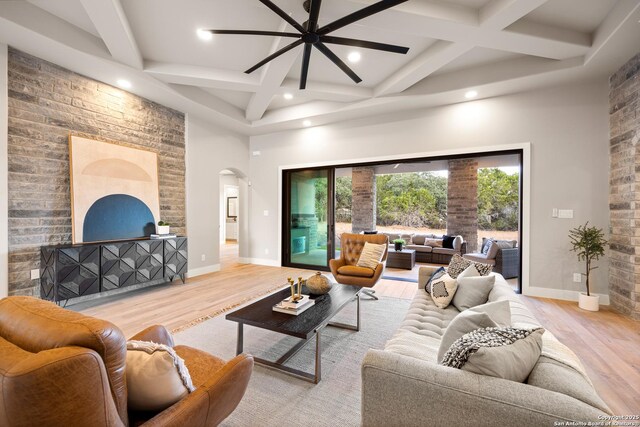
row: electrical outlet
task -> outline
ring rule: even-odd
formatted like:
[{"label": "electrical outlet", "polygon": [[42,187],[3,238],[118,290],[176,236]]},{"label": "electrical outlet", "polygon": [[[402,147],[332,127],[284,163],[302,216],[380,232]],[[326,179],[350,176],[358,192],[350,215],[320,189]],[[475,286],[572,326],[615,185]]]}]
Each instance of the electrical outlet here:
[{"label": "electrical outlet", "polygon": [[574,211],[570,209],[565,210],[561,209],[558,212],[558,218],[563,219],[572,219],[574,216]]},{"label": "electrical outlet", "polygon": [[552,211],[552,217],[554,218],[558,218],[558,208],[553,208]]},{"label": "electrical outlet", "polygon": [[581,283],[582,277],[583,276],[579,273],[574,273],[573,276],[573,281],[577,283]]},{"label": "electrical outlet", "polygon": [[265,217],[269,216],[269,212],[268,210],[264,210],[263,213],[263,214]]},{"label": "electrical outlet", "polygon": [[259,156],[261,155],[261,151],[256,151],[258,150],[252,152],[253,156]]},{"label": "electrical outlet", "polygon": [[265,255],[269,255],[269,249],[267,248],[265,248],[264,253],[265,251]]},{"label": "electrical outlet", "polygon": [[201,261],[205,261],[206,257],[205,254],[202,254],[201,257]]},{"label": "electrical outlet", "polygon": [[39,269],[32,269],[30,272],[31,281],[32,280],[39,279],[40,277],[40,273]]}]

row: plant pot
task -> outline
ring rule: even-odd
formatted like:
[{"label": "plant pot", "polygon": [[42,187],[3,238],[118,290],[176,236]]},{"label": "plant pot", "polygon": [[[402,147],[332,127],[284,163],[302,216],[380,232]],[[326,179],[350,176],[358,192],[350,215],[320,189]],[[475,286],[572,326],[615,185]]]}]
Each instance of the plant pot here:
[{"label": "plant pot", "polygon": [[401,243],[394,243],[395,251],[402,251],[403,247],[403,244]]},{"label": "plant pot", "polygon": [[599,311],[599,295],[591,295],[589,296],[585,293],[579,293],[579,307],[584,310],[591,311]]},{"label": "plant pot", "polygon": [[170,233],[170,226],[157,226],[156,229],[157,234],[161,235]]}]

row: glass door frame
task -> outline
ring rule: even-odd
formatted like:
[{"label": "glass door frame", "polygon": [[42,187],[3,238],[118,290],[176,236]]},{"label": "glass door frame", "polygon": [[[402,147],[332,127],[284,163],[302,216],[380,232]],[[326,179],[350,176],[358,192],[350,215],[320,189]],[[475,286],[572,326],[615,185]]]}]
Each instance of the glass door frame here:
[{"label": "glass door frame", "polygon": [[[282,266],[296,268],[324,271],[330,271],[329,265],[329,261],[335,257],[335,166],[325,166],[323,167],[316,167],[282,170],[283,191],[282,196],[282,239],[281,252]],[[321,266],[309,264],[296,263],[291,261],[291,178],[294,173],[304,172],[305,171],[326,171],[328,180],[327,185],[327,259],[326,266]]]}]

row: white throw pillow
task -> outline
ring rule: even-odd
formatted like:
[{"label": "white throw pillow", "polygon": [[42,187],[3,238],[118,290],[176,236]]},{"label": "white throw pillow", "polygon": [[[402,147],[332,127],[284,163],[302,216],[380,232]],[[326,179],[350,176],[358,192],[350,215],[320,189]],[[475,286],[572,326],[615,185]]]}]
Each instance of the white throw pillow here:
[{"label": "white throw pillow", "polygon": [[457,277],[458,287],[452,302],[458,310],[463,311],[475,306],[486,303],[489,295],[495,284],[495,275],[481,276],[476,267],[472,264]]},{"label": "white throw pillow", "polygon": [[134,410],[147,411],[161,411],[176,403],[195,389],[192,383],[188,370],[183,361],[172,348],[165,345],[142,341],[127,341],[126,378],[128,393],[128,407]]},{"label": "white throw pillow", "polygon": [[448,274],[444,274],[436,279],[431,280],[429,284],[429,294],[437,307],[443,309],[447,307],[451,302],[456,292],[457,286],[457,281]]},{"label": "white throw pillow", "polygon": [[367,242],[366,241],[357,263],[357,267],[364,267],[369,268],[375,270],[380,263],[386,249],[386,245],[382,244],[375,244]]}]

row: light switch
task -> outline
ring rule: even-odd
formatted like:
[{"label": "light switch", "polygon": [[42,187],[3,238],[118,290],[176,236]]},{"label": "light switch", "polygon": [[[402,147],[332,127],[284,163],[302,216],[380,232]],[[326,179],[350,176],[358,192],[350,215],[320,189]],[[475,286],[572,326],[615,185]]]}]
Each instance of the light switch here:
[{"label": "light switch", "polygon": [[261,155],[261,151],[254,151],[252,152],[253,156],[259,156]]},{"label": "light switch", "polygon": [[40,277],[40,273],[39,269],[32,269],[30,272],[31,281],[32,280],[39,279]]},{"label": "light switch", "polygon": [[570,219],[574,217],[574,211],[570,209],[566,210],[560,209],[558,212],[558,218],[566,219]]},{"label": "light switch", "polygon": [[558,216],[558,208],[553,208],[552,211],[552,216],[553,218],[557,218]]}]

